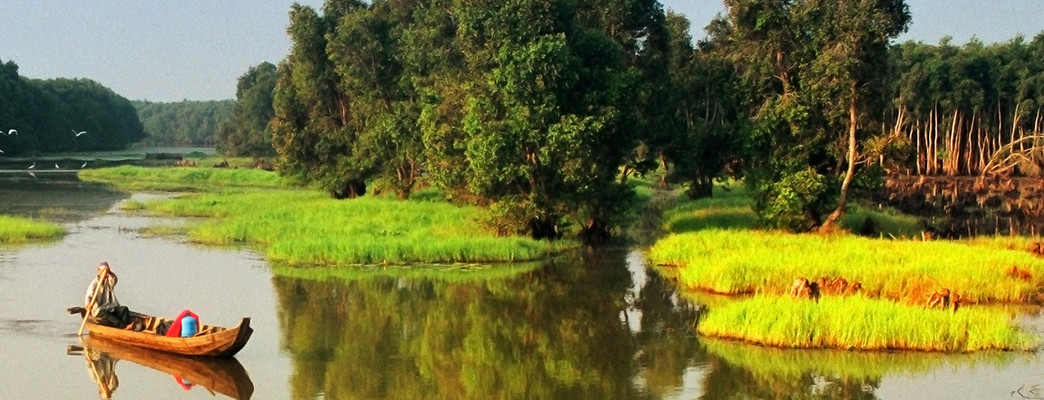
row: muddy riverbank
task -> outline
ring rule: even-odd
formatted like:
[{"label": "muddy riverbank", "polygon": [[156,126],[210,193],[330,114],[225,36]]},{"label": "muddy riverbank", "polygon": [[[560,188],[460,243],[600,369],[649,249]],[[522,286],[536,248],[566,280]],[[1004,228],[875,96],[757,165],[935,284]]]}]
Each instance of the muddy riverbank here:
[{"label": "muddy riverbank", "polygon": [[895,208],[906,213],[921,216],[924,230],[938,237],[955,238],[983,235],[1040,235],[1044,227],[1044,178],[997,176],[892,176],[887,178],[883,188],[873,199],[879,204]]}]

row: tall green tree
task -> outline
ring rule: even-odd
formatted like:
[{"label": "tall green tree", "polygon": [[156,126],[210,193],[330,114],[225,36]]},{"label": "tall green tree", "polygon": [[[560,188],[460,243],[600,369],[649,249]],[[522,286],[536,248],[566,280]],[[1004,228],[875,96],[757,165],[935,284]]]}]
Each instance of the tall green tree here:
[{"label": "tall green tree", "polygon": [[616,208],[622,206],[629,190],[614,180],[627,152],[636,144],[634,133],[622,128],[621,111],[629,89],[633,88],[635,76],[622,67],[620,46],[599,29],[578,25],[573,2],[550,0],[530,0],[511,2],[483,0],[453,3],[461,49],[473,79],[464,89],[463,129],[467,145],[465,153],[470,163],[466,175],[468,189],[486,200],[506,224],[503,229],[527,231],[534,238],[557,238],[565,216],[573,215],[581,225],[582,237],[595,242],[606,239]]},{"label": "tall green tree", "polygon": [[274,94],[273,144],[280,156],[278,167],[283,173],[301,176],[305,179],[316,182],[335,198],[349,198],[363,195],[366,191],[366,181],[372,176],[375,169],[372,163],[367,162],[368,154],[358,152],[355,146],[361,129],[362,116],[355,114],[349,96],[341,90],[336,68],[327,51],[329,38],[337,35],[336,29],[342,16],[368,7],[364,2],[329,0],[323,5],[324,14],[320,15],[310,7],[295,4],[291,7],[288,31],[292,44],[291,52],[279,66],[279,77]]},{"label": "tall green tree", "polygon": [[857,167],[861,162],[858,149],[860,138],[879,133],[872,110],[885,101],[878,95],[881,79],[886,73],[887,47],[890,40],[905,31],[910,19],[908,7],[902,0],[726,0],[727,16],[717,23],[718,40],[743,69],[754,100],[749,111],[754,123],[747,145],[749,154],[756,161],[750,164],[744,178],[754,188],[758,213],[772,225],[796,230],[833,229],[846,207],[848,193]]},{"label": "tall green tree", "polygon": [[259,157],[275,155],[275,151],[272,145],[270,123],[274,116],[273,93],[277,80],[277,67],[268,61],[251,68],[239,78],[237,85],[236,103],[231,116],[221,124],[217,134],[217,149],[219,153],[234,156],[252,156]]},{"label": "tall green tree", "polygon": [[727,164],[734,162],[738,140],[736,132],[740,120],[742,99],[737,96],[737,86],[734,82],[736,73],[734,68],[716,52],[713,46],[706,43],[697,50],[689,33],[689,21],[679,14],[667,13],[669,48],[668,84],[658,96],[664,99],[661,107],[668,112],[665,125],[659,136],[658,151],[662,169],[671,173],[663,178],[680,182],[688,186],[687,195],[692,199],[711,196],[714,179],[724,177]]},{"label": "tall green tree", "polygon": [[374,1],[369,8],[359,8],[343,16],[334,35],[330,36],[327,50],[339,78],[339,88],[349,99],[352,118],[356,120],[355,157],[368,165],[359,165],[357,169],[374,168],[374,180],[381,186],[395,191],[400,198],[406,198],[419,179],[423,163],[422,135],[418,123],[420,109],[411,70],[404,65],[407,51],[429,51],[409,48],[403,40],[404,33],[412,24],[412,12],[416,2],[412,0]]}]

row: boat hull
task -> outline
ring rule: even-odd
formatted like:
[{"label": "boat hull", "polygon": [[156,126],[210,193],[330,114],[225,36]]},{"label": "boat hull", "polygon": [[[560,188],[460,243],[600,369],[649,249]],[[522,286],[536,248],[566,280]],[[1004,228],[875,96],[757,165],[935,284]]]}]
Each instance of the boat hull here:
[{"label": "boat hull", "polygon": [[235,355],[245,346],[253,331],[250,325],[250,317],[244,317],[237,326],[229,328],[209,325],[201,325],[197,335],[190,337],[170,337],[157,334],[155,329],[168,319],[140,314],[135,314],[135,318],[145,327],[140,331],[112,327],[96,324],[88,320],[86,324],[90,336],[138,347],[169,353],[189,356],[202,357],[227,358]]}]

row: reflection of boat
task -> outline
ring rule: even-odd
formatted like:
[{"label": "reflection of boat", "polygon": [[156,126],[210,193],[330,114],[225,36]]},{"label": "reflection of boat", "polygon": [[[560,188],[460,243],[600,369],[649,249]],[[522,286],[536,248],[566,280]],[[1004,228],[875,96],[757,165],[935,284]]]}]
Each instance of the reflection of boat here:
[{"label": "reflection of boat", "polygon": [[[250,327],[250,317],[243,318],[237,326],[230,328],[201,324],[198,329],[198,333],[190,337],[172,337],[156,334],[157,328],[171,320],[165,318],[133,313],[136,322],[131,325],[140,325],[141,330],[125,329],[117,328],[96,324],[89,320],[85,323],[92,337],[103,338],[129,345],[147,348],[164,352],[193,356],[224,358],[231,357],[244,347],[253,331]],[[74,307],[67,310],[71,313],[83,313],[83,307]]]},{"label": "reflection of boat", "polygon": [[237,400],[251,399],[254,388],[252,382],[243,366],[235,358],[221,359],[210,359],[194,357],[186,357],[127,345],[100,337],[89,336],[85,342],[85,352],[97,352],[114,359],[128,361],[169,374],[175,378],[179,385],[186,386],[186,381]]}]

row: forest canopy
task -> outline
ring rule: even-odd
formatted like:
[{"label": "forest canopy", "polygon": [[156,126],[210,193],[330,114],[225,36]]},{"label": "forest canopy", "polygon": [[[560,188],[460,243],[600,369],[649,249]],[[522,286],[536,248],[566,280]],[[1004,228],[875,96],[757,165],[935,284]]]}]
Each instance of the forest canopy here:
[{"label": "forest canopy", "polygon": [[0,148],[7,157],[28,154],[79,151],[114,150],[126,148],[128,144],[138,142],[147,136],[131,102],[98,83],[88,79],[30,79],[19,76],[17,64],[13,61],[0,61],[0,131]]},{"label": "forest canopy", "polygon": [[[278,171],[316,184],[338,199],[390,192],[405,199],[418,187],[433,187],[449,201],[490,207],[499,231],[551,239],[574,233],[590,243],[604,243],[625,224],[635,193],[628,180],[657,170],[659,186],[683,185],[690,197],[710,196],[713,181],[737,177],[749,186],[763,224],[798,231],[831,229],[852,201],[877,188],[885,174],[971,175],[999,173],[1038,176],[1044,171],[1044,136],[1040,135],[1044,100],[1044,35],[997,44],[893,42],[910,24],[909,9],[903,0],[727,0],[725,12],[706,26],[707,38],[693,41],[689,21],[653,0],[521,0],[512,2],[441,0],[328,0],[320,10],[296,4],[289,11],[290,54],[277,64],[261,63],[239,77],[236,101],[161,103],[129,102],[90,80],[30,80],[19,77],[13,61],[0,68],[0,129],[17,128],[38,135],[0,135],[0,147],[9,153],[117,148],[140,140],[149,132],[155,145],[214,145],[226,156],[277,156]],[[101,130],[104,122],[119,134],[79,142],[42,132],[66,133],[72,125]],[[134,104],[143,123],[130,116],[126,104]]]}]

